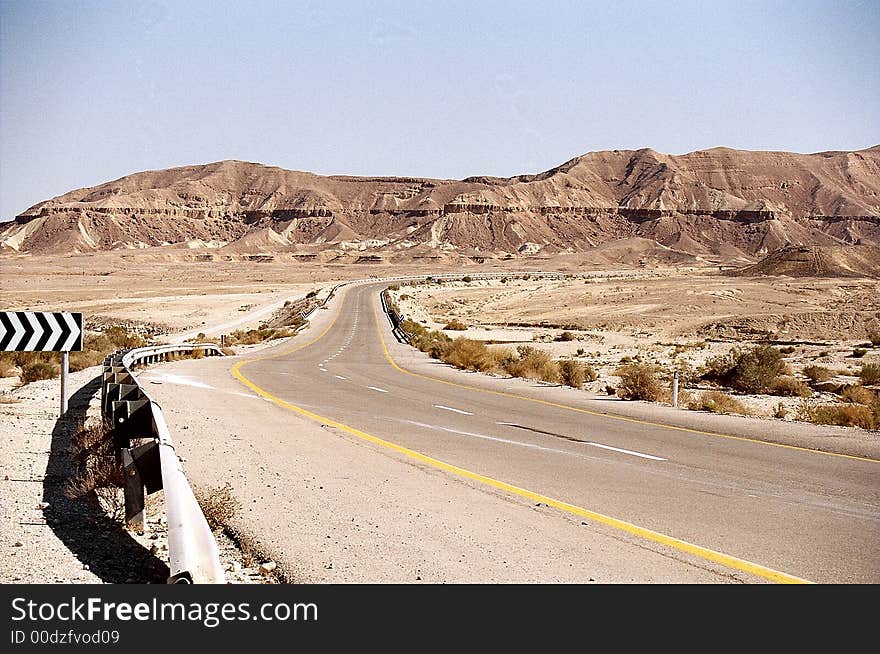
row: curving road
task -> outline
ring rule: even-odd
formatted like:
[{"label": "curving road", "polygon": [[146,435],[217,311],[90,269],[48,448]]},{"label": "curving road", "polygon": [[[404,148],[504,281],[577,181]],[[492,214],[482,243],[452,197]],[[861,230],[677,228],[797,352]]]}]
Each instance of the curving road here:
[{"label": "curving road", "polygon": [[601,415],[583,409],[572,392],[563,401],[529,399],[514,386],[495,391],[430,361],[408,370],[397,364],[404,347],[395,343],[377,295],[383,284],[351,286],[343,293],[335,319],[307,342],[236,365],[232,371],[246,386],[286,409],[343,430],[356,437],[456,475],[624,530],[654,547],[668,548],[672,557],[681,552],[772,581],[880,582],[880,462],[724,437]]}]

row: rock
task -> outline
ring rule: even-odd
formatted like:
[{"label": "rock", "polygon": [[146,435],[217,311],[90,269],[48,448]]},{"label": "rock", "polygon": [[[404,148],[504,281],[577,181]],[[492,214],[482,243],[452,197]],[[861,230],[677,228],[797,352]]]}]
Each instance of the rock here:
[{"label": "rock", "polygon": [[277,563],[273,561],[269,561],[264,563],[261,563],[258,569],[260,573],[265,576],[270,574],[275,571],[277,567]]},{"label": "rock", "polygon": [[14,543],[14,547],[22,547],[23,545],[23,543],[19,540]]},{"label": "rock", "polygon": [[41,502],[37,505],[40,510],[44,510],[49,508],[50,507],[50,503],[46,502]]},{"label": "rock", "polygon": [[90,566],[87,564],[83,564],[82,567],[82,569],[86,571],[90,570]]}]

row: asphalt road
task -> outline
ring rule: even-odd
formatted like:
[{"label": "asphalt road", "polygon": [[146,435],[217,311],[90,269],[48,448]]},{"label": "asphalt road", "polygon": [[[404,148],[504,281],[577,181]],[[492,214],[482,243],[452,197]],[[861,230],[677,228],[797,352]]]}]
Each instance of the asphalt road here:
[{"label": "asphalt road", "polygon": [[878,583],[880,572],[880,462],[729,438],[700,435],[674,428],[576,411],[577,403],[536,401],[518,397],[515,387],[506,394],[487,392],[469,384],[468,375],[431,379],[430,363],[409,372],[398,366],[388,352],[399,351],[377,296],[383,285],[350,286],[340,301],[337,317],[324,329],[309,330],[289,348],[244,362],[233,370],[244,383],[288,410],[340,428],[379,447],[391,448],[445,471],[599,521],[669,549],[671,557],[680,551],[775,581],[786,581],[788,576],[819,582]]}]

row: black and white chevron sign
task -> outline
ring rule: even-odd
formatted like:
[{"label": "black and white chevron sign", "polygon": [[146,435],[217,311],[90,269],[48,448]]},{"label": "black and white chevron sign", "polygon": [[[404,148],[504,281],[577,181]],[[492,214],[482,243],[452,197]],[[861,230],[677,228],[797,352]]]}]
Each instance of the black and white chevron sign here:
[{"label": "black and white chevron sign", "polygon": [[82,314],[66,312],[0,312],[0,351],[49,351],[66,352],[82,350]]}]

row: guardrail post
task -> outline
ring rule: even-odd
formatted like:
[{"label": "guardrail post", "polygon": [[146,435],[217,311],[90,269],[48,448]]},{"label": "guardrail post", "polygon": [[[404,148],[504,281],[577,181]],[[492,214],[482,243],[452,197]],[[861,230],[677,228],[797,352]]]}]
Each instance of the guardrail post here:
[{"label": "guardrail post", "polygon": [[125,518],[127,528],[138,533],[144,533],[146,524],[145,515],[145,501],[144,486],[130,448],[122,448],[122,462],[124,473]]}]

